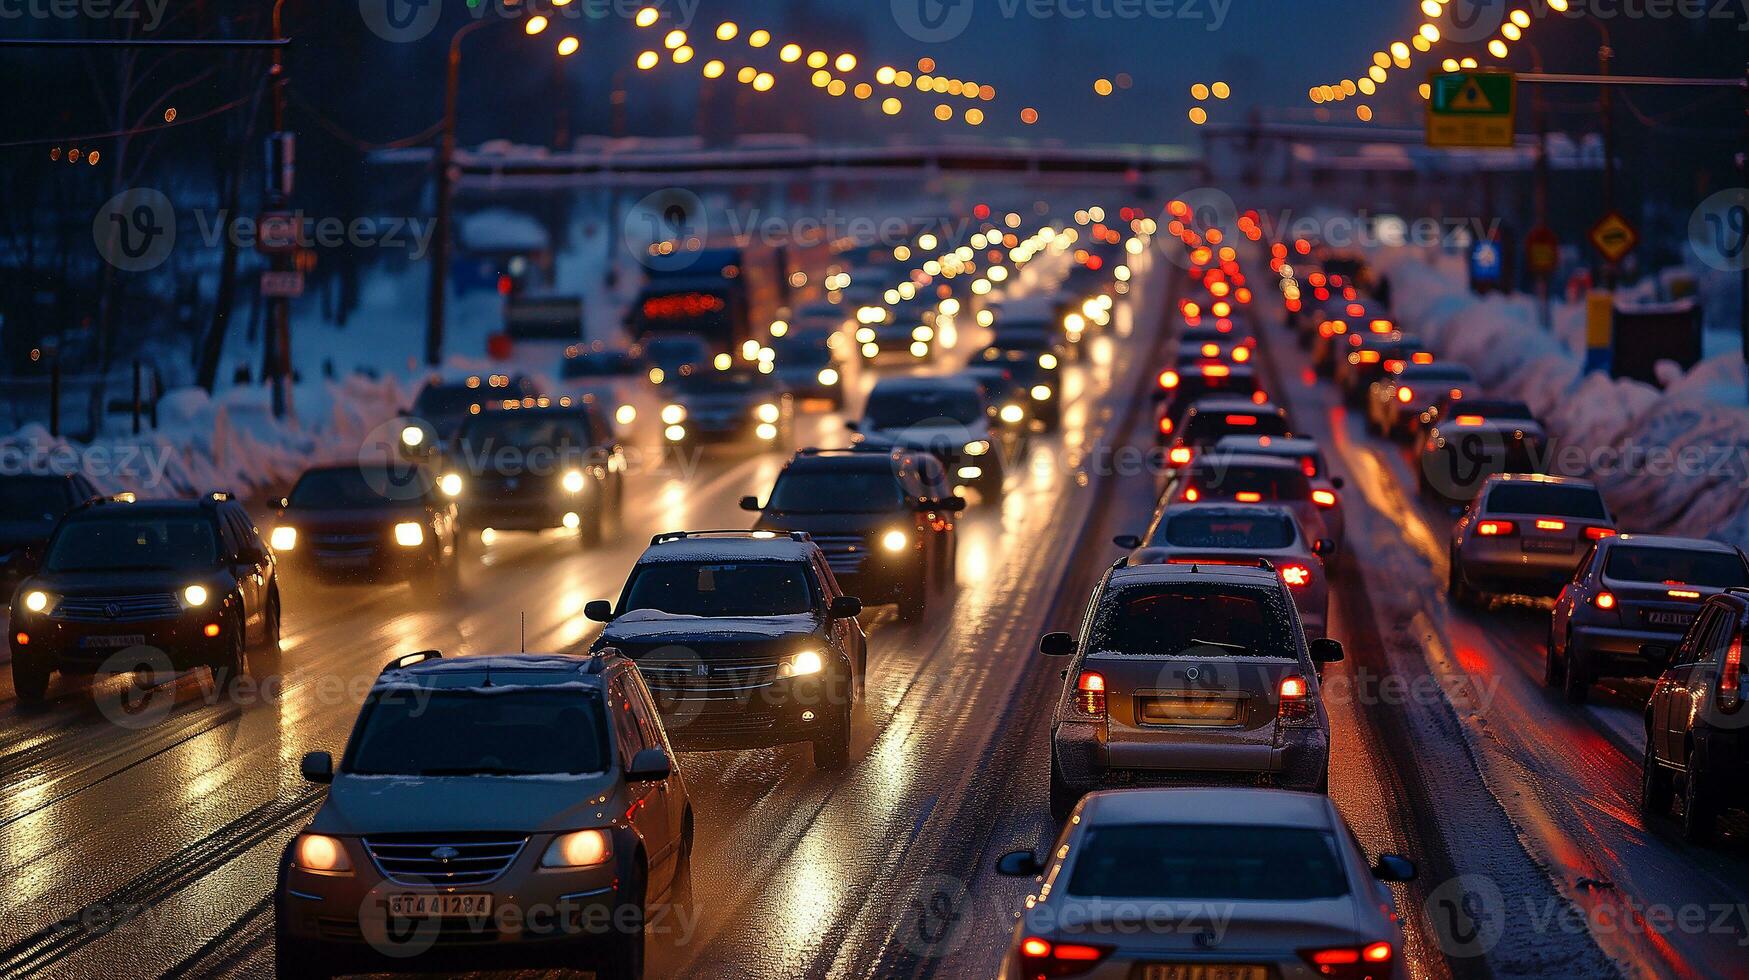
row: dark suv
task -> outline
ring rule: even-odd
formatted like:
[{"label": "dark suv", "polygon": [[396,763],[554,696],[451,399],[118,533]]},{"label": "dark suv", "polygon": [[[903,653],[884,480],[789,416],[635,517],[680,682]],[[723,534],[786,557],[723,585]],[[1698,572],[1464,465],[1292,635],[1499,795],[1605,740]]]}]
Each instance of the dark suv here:
[{"label": "dark suv", "polygon": [[849,762],[852,707],[865,678],[867,643],[857,619],[861,600],[842,594],[821,550],[802,532],[736,531],[671,532],[657,535],[632,570],[616,605],[600,599],[586,604],[585,615],[607,624],[593,649],[615,648],[636,662],[656,699],[673,741],[683,750],[745,749],[811,741],[816,768],[838,768]]},{"label": "dark suv", "polygon": [[280,602],[275,561],[244,508],[225,494],[215,493],[196,500],[137,502],[129,495],[86,504],[63,516],[49,541],[40,568],[21,583],[11,602],[12,671],[17,697],[24,702],[41,702],[52,673],[209,667],[219,687],[241,672],[251,639],[276,648],[280,630]]},{"label": "dark suv", "polygon": [[763,509],[757,497],[742,497],[743,509],[762,512],[754,528],[764,531],[806,531],[819,547],[837,580],[865,602],[896,602],[901,619],[912,621],[924,616],[931,592],[954,581],[958,541],[954,517],[966,504],[952,492],[943,466],[933,455],[903,451],[835,450],[807,449],[798,453],[782,470]]},{"label": "dark suv", "polygon": [[0,590],[0,594],[10,595],[12,585],[37,561],[57,521],[74,506],[99,496],[98,491],[82,474],[41,473],[0,476]]},{"label": "dark suv", "polygon": [[485,529],[531,531],[564,528],[578,530],[584,547],[599,543],[620,515],[626,459],[612,426],[593,400],[562,400],[544,407],[501,409],[472,416],[459,431],[438,484],[443,492],[456,499],[462,524],[473,534]]},{"label": "dark suv", "polygon": [[1645,815],[1655,818],[1668,812],[1679,787],[1683,796],[1683,828],[1686,838],[1698,843],[1709,840],[1722,810],[1749,808],[1749,714],[1743,707],[1743,644],[1749,608],[1749,590],[1734,588],[1708,598],[1676,649],[1670,665],[1658,679],[1644,713],[1646,737],[1642,799]]}]

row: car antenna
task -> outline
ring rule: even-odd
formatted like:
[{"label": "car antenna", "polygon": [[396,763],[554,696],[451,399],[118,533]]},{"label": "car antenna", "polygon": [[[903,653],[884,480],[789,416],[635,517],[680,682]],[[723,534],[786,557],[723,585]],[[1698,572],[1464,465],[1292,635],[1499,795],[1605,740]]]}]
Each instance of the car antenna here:
[{"label": "car antenna", "polygon": [[519,641],[519,652],[526,653],[526,611],[524,610],[519,613],[520,620]]}]

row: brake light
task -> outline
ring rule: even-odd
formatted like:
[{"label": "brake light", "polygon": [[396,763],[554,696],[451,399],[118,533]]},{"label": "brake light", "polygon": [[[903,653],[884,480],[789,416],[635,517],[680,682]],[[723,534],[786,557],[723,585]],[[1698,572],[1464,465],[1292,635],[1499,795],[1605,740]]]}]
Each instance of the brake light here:
[{"label": "brake light", "polygon": [[1230,375],[1230,370],[1226,365],[1218,364],[1206,366],[1203,371],[1205,377],[1226,377]]},{"label": "brake light", "polygon": [[1718,705],[1721,712],[1733,713],[1741,706],[1740,687],[1741,661],[1741,636],[1734,636],[1726,652],[1718,684]]},{"label": "brake light", "polygon": [[[1345,308],[1349,316],[1359,317],[1365,314],[1364,307],[1357,303],[1351,303]],[[1353,298],[1347,295],[1347,291],[1345,289],[1345,298]]]},{"label": "brake light", "polygon": [[1166,389],[1176,388],[1180,382],[1179,374],[1176,371],[1168,370],[1161,373],[1158,378],[1158,383],[1161,388]]},{"label": "brake light", "polygon": [[1213,343],[1205,343],[1201,348],[1202,357],[1213,358],[1218,356],[1220,351],[1219,346]]},{"label": "brake light", "polygon": [[1200,498],[1200,492],[1194,487],[1187,487],[1183,493],[1183,500],[1187,502],[1197,502]]},{"label": "brake light", "polygon": [[[1316,460],[1311,457],[1302,457],[1300,461],[1300,467],[1303,473],[1308,477],[1316,477],[1317,473]],[[1262,437],[1266,439],[1269,437]]]},{"label": "brake light", "polygon": [[1337,502],[1337,498],[1334,492],[1324,490],[1314,490],[1311,495],[1312,499],[1316,505],[1326,508],[1331,508],[1335,506]]},{"label": "brake light", "polygon": [[1164,416],[1160,419],[1159,426],[1159,431],[1163,434],[1169,434],[1173,431],[1174,423],[1172,419],[1168,416]]},{"label": "brake light", "polygon": [[1535,524],[1536,528],[1540,530],[1559,531],[1566,529],[1566,524],[1563,520],[1547,519],[1536,519]]},{"label": "brake light", "polygon": [[1469,414],[1471,415],[1458,415],[1455,419],[1455,424],[1461,427],[1473,427],[1482,425],[1485,421],[1484,416]]},{"label": "brake light", "polygon": [[1233,426],[1254,426],[1258,423],[1256,416],[1246,415],[1230,414],[1225,417],[1225,424]]},{"label": "brake light", "polygon": [[1413,389],[1407,386],[1400,386],[1397,391],[1397,397],[1400,402],[1408,403],[1413,400],[1414,394]]},{"label": "brake light", "polygon": [[1509,536],[1515,533],[1515,526],[1512,521],[1480,521],[1476,527],[1477,534],[1481,536]]},{"label": "brake light", "polygon": [[1606,527],[1592,526],[1585,529],[1586,537],[1594,541],[1615,535],[1618,533],[1615,529]]},{"label": "brake light", "polygon": [[1103,676],[1096,672],[1083,670],[1079,675],[1077,681],[1075,703],[1078,710],[1087,715],[1102,717],[1106,714],[1106,688]]},{"label": "brake light", "polygon": [[1259,390],[1252,393],[1251,399],[1254,404],[1261,405],[1265,404],[1269,398],[1264,391]]},{"label": "brake light", "polygon": [[1606,610],[1614,609],[1617,605],[1617,599],[1612,593],[1605,591],[1597,594],[1592,602],[1599,608]]},{"label": "brake light", "polygon": [[1411,354],[1411,361],[1415,364],[1421,365],[1432,364],[1434,361],[1434,356],[1431,352],[1419,351]]},{"label": "brake light", "polygon": [[1369,322],[1369,328],[1371,332],[1381,334],[1391,332],[1394,328],[1392,322],[1386,319],[1374,319]]},{"label": "brake light", "polygon": [[1176,465],[1186,465],[1192,460],[1192,450],[1186,446],[1176,446],[1169,452],[1169,460]]},{"label": "brake light", "polygon": [[1278,687],[1278,720],[1287,721],[1298,721],[1310,719],[1313,715],[1308,684],[1304,677],[1296,674],[1291,674],[1282,678]]},{"label": "brake light", "polygon": [[1404,369],[1405,363],[1402,359],[1394,358],[1385,361],[1384,366],[1387,373],[1399,373]]},{"label": "brake light", "polygon": [[1310,584],[1310,569],[1305,566],[1297,564],[1290,564],[1279,567],[1280,576],[1287,585],[1294,587],[1304,587]]},{"label": "brake light", "polygon": [[1363,350],[1358,352],[1358,363],[1375,364],[1380,362],[1381,358],[1380,352],[1373,350]]},{"label": "brake light", "polygon": [[1677,589],[1672,589],[1667,591],[1667,595],[1672,598],[1696,600],[1701,599],[1701,593],[1697,591]]},{"label": "brake light", "polygon": [[1234,349],[1232,353],[1232,357],[1235,362],[1243,363],[1248,361],[1250,356],[1250,348],[1242,345]]},{"label": "brake light", "polygon": [[1254,503],[1259,502],[1263,499],[1261,493],[1253,491],[1240,491],[1235,494],[1235,500],[1239,502],[1248,503]]},{"label": "brake light", "polygon": [[1360,948],[1344,947],[1300,951],[1301,958],[1314,968],[1319,975],[1337,980],[1367,980],[1389,976],[1394,952],[1390,943],[1381,941]]}]

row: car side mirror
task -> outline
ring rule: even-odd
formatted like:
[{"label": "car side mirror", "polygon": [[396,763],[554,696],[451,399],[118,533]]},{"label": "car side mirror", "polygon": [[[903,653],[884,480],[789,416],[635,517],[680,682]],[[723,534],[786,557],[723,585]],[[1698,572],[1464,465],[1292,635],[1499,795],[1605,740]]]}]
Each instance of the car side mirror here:
[{"label": "car side mirror", "polygon": [[842,595],[832,598],[828,608],[828,613],[833,618],[853,618],[859,615],[864,607],[862,601],[859,597]]},{"label": "car side mirror", "polygon": [[1070,633],[1057,631],[1047,633],[1042,636],[1039,645],[1039,652],[1046,656],[1058,657],[1071,656],[1076,652],[1076,640]]},{"label": "car side mirror", "polygon": [[1328,480],[1333,489],[1339,490],[1344,488],[1346,484],[1345,477],[1339,476],[1333,476]]},{"label": "car side mirror", "polygon": [[740,498],[739,506],[743,511],[758,512],[762,510],[757,497],[752,495],[748,495]]},{"label": "car side mirror", "polygon": [[1125,549],[1135,549],[1141,547],[1143,542],[1139,536],[1131,534],[1126,534],[1122,535],[1118,535],[1112,538],[1113,545]]},{"label": "car side mirror", "polygon": [[1043,864],[1036,853],[1027,849],[1005,853],[996,863],[996,873],[1010,877],[1034,877],[1042,873],[1044,869]]},{"label": "car side mirror", "polygon": [[1341,662],[1345,656],[1344,650],[1340,642],[1326,637],[1322,637],[1310,641],[1310,653],[1315,663],[1322,664]]},{"label": "car side mirror", "polygon": [[1388,882],[1408,882],[1416,879],[1417,867],[1412,860],[1398,855],[1381,854],[1371,871],[1376,880]]},{"label": "car side mirror", "polygon": [[273,506],[277,509],[282,511],[289,508],[289,499],[283,496],[278,498],[273,502]]},{"label": "car side mirror", "polygon": [[607,600],[589,600],[584,607],[584,614],[586,618],[592,621],[604,623],[610,622],[613,617],[612,604]]},{"label": "car side mirror", "polygon": [[673,773],[673,764],[666,752],[660,748],[652,747],[640,750],[633,757],[625,772],[626,779],[630,782],[652,782],[666,780]]},{"label": "car side mirror", "polygon": [[303,779],[310,783],[321,784],[331,784],[334,775],[332,755],[324,751],[308,752],[301,760],[300,771]]},{"label": "car side mirror", "polygon": [[1313,542],[1312,549],[1313,553],[1320,556],[1327,556],[1335,551],[1335,542],[1331,539],[1319,539]]}]

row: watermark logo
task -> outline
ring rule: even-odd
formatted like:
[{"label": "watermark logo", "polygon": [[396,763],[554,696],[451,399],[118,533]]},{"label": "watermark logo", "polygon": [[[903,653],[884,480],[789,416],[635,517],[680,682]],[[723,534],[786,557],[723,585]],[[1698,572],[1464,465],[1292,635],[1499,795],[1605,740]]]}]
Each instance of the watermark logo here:
[{"label": "watermark logo", "polygon": [[953,953],[961,947],[975,926],[971,898],[965,882],[952,876],[930,875],[911,883],[898,905],[900,916],[899,930],[906,951],[925,959],[935,959]]},{"label": "watermark logo", "polygon": [[683,188],[664,188],[642,198],[628,210],[622,225],[622,238],[633,257],[644,265],[669,270],[683,269],[692,263],[698,251],[709,238],[709,225],[703,202],[696,194]]},{"label": "watermark logo", "polygon": [[360,15],[369,29],[383,39],[392,43],[409,43],[423,39],[434,29],[441,15],[441,6],[438,0],[359,0]]},{"label": "watermark logo", "polygon": [[1507,9],[1505,0],[1453,0],[1445,5],[1446,16],[1443,23],[1438,24],[1442,41],[1453,43],[1467,43],[1485,40],[1495,35],[1504,22]]},{"label": "watermark logo", "polygon": [[[403,502],[419,500],[428,493],[428,478],[417,461],[408,458],[406,451],[419,448],[429,448],[436,438],[434,431],[420,420],[398,416],[376,426],[360,442],[357,458],[364,480],[371,490],[385,500]],[[419,430],[419,443],[409,447],[407,434],[413,429]]]},{"label": "watermark logo", "polygon": [[1696,256],[1708,266],[1721,271],[1740,272],[1749,266],[1749,188],[1737,187],[1720,191],[1710,196],[1694,211],[1689,224],[1689,239]]},{"label": "watermark logo", "polygon": [[1480,875],[1463,875],[1444,882],[1429,893],[1425,906],[1428,921],[1432,924],[1440,948],[1448,957],[1471,958],[1487,955],[1504,935],[1506,902],[1501,890],[1490,878]]},{"label": "watermark logo", "polygon": [[959,37],[969,25],[974,5],[973,0],[891,0],[891,9],[895,22],[905,34],[922,43],[943,43]]},{"label": "watermark logo", "polygon": [[176,703],[175,687],[171,680],[177,672],[164,650],[145,645],[136,645],[118,651],[105,659],[95,675],[101,678],[113,674],[127,674],[126,682],[119,686],[104,683],[94,690],[93,701],[100,713],[115,726],[136,731],[152,727],[169,715]]},{"label": "watermark logo", "polygon": [[112,197],[99,208],[93,220],[93,238],[100,255],[114,267],[127,272],[149,271],[162,264],[172,251],[176,238],[175,211],[170,201],[163,193],[151,188],[129,188]]}]

